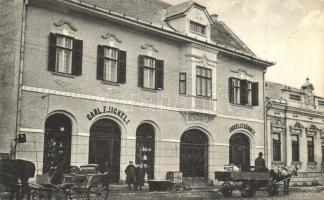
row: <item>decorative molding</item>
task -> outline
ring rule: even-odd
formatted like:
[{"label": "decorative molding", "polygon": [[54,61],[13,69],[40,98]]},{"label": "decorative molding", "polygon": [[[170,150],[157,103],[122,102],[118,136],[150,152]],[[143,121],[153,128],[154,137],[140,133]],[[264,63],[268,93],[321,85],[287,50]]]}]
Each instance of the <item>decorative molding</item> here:
[{"label": "decorative molding", "polygon": [[58,22],[53,22],[53,25],[57,27],[60,27],[64,25],[68,25],[71,30],[76,31],[77,31],[77,28],[70,23],[69,21],[62,19]]},{"label": "decorative molding", "polygon": [[148,43],[145,44],[141,46],[142,49],[146,49],[150,48],[155,52],[157,52],[155,53],[159,52],[152,44]]},{"label": "decorative molding", "polygon": [[229,144],[227,143],[215,143],[212,145],[217,146],[229,146]]},{"label": "decorative molding", "polygon": [[302,134],[302,130],[304,127],[302,124],[297,121],[293,126],[290,126],[290,130],[291,134]]},{"label": "decorative molding", "polygon": [[90,133],[83,132],[79,132],[77,136],[90,136]]},{"label": "decorative molding", "polygon": [[263,146],[255,146],[255,148],[262,149],[266,148]]},{"label": "decorative molding", "polygon": [[172,139],[161,139],[161,142],[167,142],[180,143],[180,140]]},{"label": "decorative molding", "polygon": [[317,134],[315,133],[322,131],[318,128],[313,124],[312,124],[308,127],[310,128],[306,128],[306,134],[310,136],[313,136]]},{"label": "decorative molding", "polygon": [[192,57],[202,61],[203,63],[207,63],[208,65],[210,65],[212,64],[208,64],[209,61],[211,63],[217,64],[217,60],[212,60],[208,58],[206,54],[201,55],[203,56],[194,55],[196,54],[186,53],[185,56],[188,57]]},{"label": "decorative molding", "polygon": [[107,39],[112,38],[118,42],[118,43],[122,43],[122,41],[114,34],[107,32],[107,33],[102,35],[102,37],[101,35],[102,39]]},{"label": "decorative molding", "polygon": [[68,86],[72,84],[70,82],[59,79],[55,79],[54,82],[63,88],[66,88],[64,87]]},{"label": "decorative molding", "polygon": [[196,112],[186,111],[182,111],[179,113],[181,113],[185,120],[187,124],[191,123],[198,122],[205,124],[209,124],[207,123],[212,120],[216,115],[200,113]]},{"label": "decorative molding", "polygon": [[246,70],[238,69],[237,71],[233,70],[230,71],[233,73],[242,74],[240,75],[244,74],[246,76],[251,77],[255,77],[251,74],[248,74]]},{"label": "decorative molding", "polygon": [[279,117],[272,117],[270,118],[271,132],[277,132],[284,133],[285,129],[285,123],[283,118]]}]

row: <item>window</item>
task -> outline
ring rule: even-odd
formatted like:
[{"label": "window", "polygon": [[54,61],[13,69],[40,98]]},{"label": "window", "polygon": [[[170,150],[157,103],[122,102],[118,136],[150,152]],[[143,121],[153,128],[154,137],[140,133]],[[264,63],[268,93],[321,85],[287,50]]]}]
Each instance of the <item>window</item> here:
[{"label": "window", "polygon": [[289,94],[289,99],[297,101],[301,101],[301,96],[297,94]]},{"label": "window", "polygon": [[48,70],[54,72],[73,75],[81,75],[82,69],[82,54],[83,44],[82,40],[77,40],[71,37],[66,36],[58,34],[50,33],[49,42],[49,59]]},{"label": "window", "polygon": [[190,21],[190,31],[201,34],[204,34],[205,36],[206,32],[206,26],[193,21]]},{"label": "window", "polygon": [[146,56],[139,56],[139,60],[138,79],[138,86],[140,87],[157,90],[158,89],[163,89],[164,69],[164,61],[162,60],[158,60],[154,58]]},{"label": "window", "polygon": [[322,165],[324,162],[324,138],[321,138],[321,143],[322,157]]},{"label": "window", "polygon": [[280,134],[278,133],[274,133],[272,134],[273,148],[273,161],[281,161],[281,145]]},{"label": "window", "polygon": [[197,67],[196,70],[196,92],[197,96],[211,97],[212,83],[212,74],[211,69],[209,69],[201,67]]},{"label": "window", "polygon": [[107,46],[98,45],[98,53],[97,74],[97,79],[100,80],[116,83],[125,83],[126,81],[126,52],[118,49]]},{"label": "window", "polygon": [[292,161],[298,162],[299,160],[299,136],[297,135],[293,135],[291,136],[292,140]]},{"label": "window", "polygon": [[308,157],[308,162],[314,162],[314,137],[310,136],[307,137],[307,141]]},{"label": "window", "polygon": [[180,73],[179,76],[179,93],[182,94],[186,94],[186,73]]},{"label": "window", "polygon": [[235,78],[229,78],[229,99],[230,103],[242,105],[247,106],[258,106],[258,83],[254,83],[246,80],[243,80]]}]

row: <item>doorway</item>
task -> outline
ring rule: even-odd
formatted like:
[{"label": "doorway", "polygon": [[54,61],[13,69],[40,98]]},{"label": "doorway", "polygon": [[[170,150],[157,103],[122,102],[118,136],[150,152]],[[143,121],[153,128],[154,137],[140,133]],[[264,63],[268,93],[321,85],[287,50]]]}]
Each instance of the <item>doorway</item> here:
[{"label": "doorway", "polygon": [[242,171],[249,171],[250,165],[250,144],[249,139],[245,134],[241,133],[237,133],[233,135],[232,135],[229,142],[229,164],[233,163],[234,165],[238,166],[241,170]]}]

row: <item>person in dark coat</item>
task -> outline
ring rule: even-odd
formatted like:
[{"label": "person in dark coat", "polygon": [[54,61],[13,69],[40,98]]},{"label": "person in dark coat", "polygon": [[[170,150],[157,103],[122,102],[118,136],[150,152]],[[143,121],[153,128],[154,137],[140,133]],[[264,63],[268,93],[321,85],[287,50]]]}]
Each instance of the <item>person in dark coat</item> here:
[{"label": "person in dark coat", "polygon": [[136,168],[131,160],[130,162],[129,160],[129,165],[127,166],[125,170],[126,176],[126,183],[128,184],[129,190],[131,190],[131,186],[132,184],[135,192],[136,189],[136,184],[135,186],[136,182],[135,183],[136,179]]},{"label": "person in dark coat", "polygon": [[141,190],[142,188],[143,185],[144,187],[144,176],[145,178],[146,168],[145,170],[144,166],[142,162],[136,169],[136,184],[138,188],[136,189]]},{"label": "person in dark coat", "polygon": [[262,157],[263,157],[263,153],[261,152],[259,152],[259,156],[255,159],[255,171],[258,172],[265,172],[269,170],[266,168],[265,161]]}]

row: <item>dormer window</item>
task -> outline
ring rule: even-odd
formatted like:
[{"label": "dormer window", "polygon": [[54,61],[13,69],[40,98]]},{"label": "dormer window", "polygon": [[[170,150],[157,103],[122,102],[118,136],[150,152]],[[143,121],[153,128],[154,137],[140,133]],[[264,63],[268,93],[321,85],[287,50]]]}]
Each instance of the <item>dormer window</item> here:
[{"label": "dormer window", "polygon": [[206,26],[193,21],[190,21],[190,31],[192,31],[192,32],[201,34],[206,35]]}]

